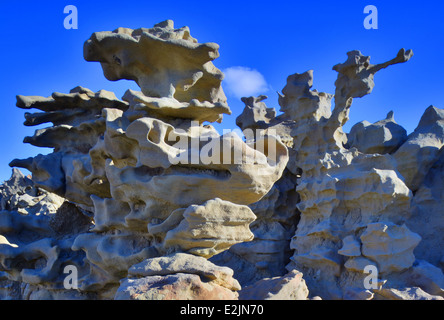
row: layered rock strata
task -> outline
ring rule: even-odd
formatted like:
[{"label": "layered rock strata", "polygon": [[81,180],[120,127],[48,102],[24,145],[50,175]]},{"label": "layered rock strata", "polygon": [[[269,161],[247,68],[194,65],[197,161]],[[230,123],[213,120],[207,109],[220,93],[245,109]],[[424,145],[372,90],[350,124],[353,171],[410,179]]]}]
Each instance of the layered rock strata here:
[{"label": "layered rock strata", "polygon": [[105,76],[110,81],[125,79],[136,81],[141,91],[128,90],[121,99],[106,90],[94,92],[79,85],[66,94],[55,92],[50,97],[17,96],[17,106],[25,110],[26,127],[52,123],[23,141],[38,147],[54,148],[50,154],[12,161],[10,166],[26,168],[33,174],[28,178],[14,168],[12,178],[0,186],[0,299],[121,299],[144,300],[193,299],[349,299],[442,300],[444,296],[443,212],[444,194],[444,110],[433,106],[426,109],[416,129],[410,134],[395,121],[393,111],[376,123],[358,122],[347,134],[343,128],[348,120],[353,100],[373,92],[375,73],[390,66],[411,60],[413,51],[401,49],[395,58],[380,64],[371,64],[369,57],[356,50],[348,52],[346,61],[332,67],[338,73],[334,95],[313,90],[313,70],[290,75],[278,98],[280,113],[265,104],[266,96],[244,97],[245,108],[235,121],[245,134],[243,138],[232,132],[221,135],[208,123],[219,122],[231,112],[221,86],[224,74],[212,63],[219,55],[217,43],[198,43],[187,27],[175,29],[172,20],[167,20],[151,28],[125,29],[94,33],[84,46],[84,59],[100,62]]},{"label": "layered rock strata", "polygon": [[[234,133],[220,135],[208,122],[222,121],[222,115],[231,113],[221,86],[223,75],[211,62],[219,56],[217,43],[200,43],[191,36],[188,27],[176,29],[170,19],[149,29],[133,29],[120,28],[112,32],[98,32],[85,42],[84,55],[86,61],[100,61],[106,78],[113,81],[124,79],[135,80],[141,89],[140,93],[129,89],[120,101],[113,93],[102,90],[96,93],[78,86],[68,94],[54,93],[50,98],[17,96],[17,106],[26,109],[40,109],[42,113],[25,113],[25,126],[52,122],[53,126],[38,130],[24,141],[37,146],[54,148],[53,153],[22,160],[12,160],[11,165],[31,170],[36,187],[57,194],[84,214],[89,220],[89,227],[72,235],[69,240],[53,238],[42,225],[38,237],[40,242],[28,246],[26,255],[35,257],[44,251],[44,259],[35,265],[24,266],[19,261],[20,250],[10,248],[16,234],[5,234],[0,253],[2,275],[12,281],[37,284],[41,293],[30,292],[26,297],[54,296],[54,286],[63,290],[64,268],[74,266],[76,271],[76,289],[73,298],[92,297],[96,299],[113,299],[132,266],[160,257],[183,252],[184,267],[176,274],[187,273],[185,277],[170,274],[173,288],[191,282],[215,298],[235,299],[239,284],[214,290],[205,282],[199,282],[198,270],[187,269],[197,256],[205,260],[228,249],[234,244],[252,240],[254,236],[248,226],[257,218],[248,206],[261,199],[281,176],[288,160],[288,151],[278,138],[270,135],[260,137],[247,143]],[[191,296],[187,290],[178,289],[181,293],[163,295],[164,299],[186,298],[197,299],[203,295]],[[34,275],[28,277],[18,274],[24,268]],[[161,297],[159,292],[153,295],[146,293],[145,298]],[[16,213],[7,211],[7,220]],[[65,258],[60,260],[58,253],[63,251]],[[76,263],[71,262],[71,257],[77,257]]]}]

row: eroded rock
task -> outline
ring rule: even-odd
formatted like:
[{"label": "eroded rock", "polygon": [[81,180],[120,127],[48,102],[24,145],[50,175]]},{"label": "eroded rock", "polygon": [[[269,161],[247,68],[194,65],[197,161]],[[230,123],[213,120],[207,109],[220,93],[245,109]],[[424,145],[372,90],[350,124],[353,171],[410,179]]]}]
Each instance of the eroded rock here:
[{"label": "eroded rock", "polygon": [[[343,131],[353,100],[373,92],[375,73],[394,64],[407,62],[413,55],[412,51],[401,49],[394,59],[375,65],[358,50],[348,52],[346,61],[332,67],[338,74],[334,95],[313,89],[313,71],[291,74],[278,98],[281,114],[264,103],[266,96],[244,97],[245,108],[236,123],[245,132],[245,141],[234,133],[220,135],[208,122],[218,122],[231,113],[221,86],[223,73],[212,63],[219,55],[216,43],[200,43],[191,36],[189,27],[175,28],[171,19],[149,28],[130,29],[126,28],[94,33],[84,46],[84,59],[101,63],[105,77],[112,81],[127,79],[136,81],[141,91],[128,90],[121,100],[106,90],[95,92],[78,86],[68,94],[54,93],[51,97],[17,96],[17,106],[26,110],[37,109],[43,112],[25,114],[25,125],[53,124],[24,139],[26,143],[54,149],[53,153],[10,162],[11,166],[24,167],[33,173],[31,179],[14,170],[10,180],[0,187],[0,299],[121,299],[144,300],[197,299],[268,299],[370,299],[442,299],[444,290],[444,258],[441,247],[444,222],[442,212],[443,190],[444,110],[432,106],[427,109],[414,132],[408,135],[389,112],[386,119],[371,124],[365,121],[354,126],[348,135]],[[67,290],[64,267],[75,267],[78,283],[76,290]]]},{"label": "eroded rock", "polygon": [[[207,258],[227,250],[235,244],[252,240],[254,236],[248,226],[257,218],[248,206],[258,201],[272,189],[274,182],[281,177],[288,160],[288,150],[278,137],[268,134],[256,137],[247,143],[234,133],[220,135],[208,122],[222,121],[222,115],[231,113],[221,86],[223,75],[211,62],[219,56],[217,43],[200,43],[191,36],[188,26],[175,30],[172,20],[168,20],[149,28],[131,29],[119,28],[112,32],[96,32],[84,44],[84,59],[100,62],[106,78],[113,81],[123,79],[134,80],[141,87],[141,92],[128,90],[120,101],[113,93],[102,90],[96,93],[82,87],[76,87],[68,94],[55,93],[49,98],[34,96],[17,96],[17,106],[26,109],[39,108],[43,113],[25,114],[25,125],[36,125],[52,121],[53,126],[38,130],[24,141],[37,146],[54,148],[53,153],[22,160],[13,160],[10,165],[26,168],[32,172],[36,186],[57,194],[73,204],[62,206],[53,217],[41,221],[37,218],[23,219],[13,212],[0,217],[1,246],[0,261],[6,272],[20,275],[23,283],[40,286],[30,290],[38,297],[61,297],[60,269],[70,262],[78,269],[78,292],[99,299],[112,299],[132,266],[143,261],[179,252],[185,252]],[[125,293],[134,298],[130,288],[143,287],[142,297],[153,299],[165,294],[167,298],[235,298],[240,285],[225,272],[208,282],[201,281],[202,272],[188,265],[175,274],[147,276],[138,280],[126,279],[126,288],[119,291],[118,298]],[[11,226],[23,223],[22,229],[39,227],[39,236],[24,247]],[[32,195],[24,194],[14,202],[28,210],[34,200]],[[19,256],[30,262],[23,268],[10,261]],[[57,283],[49,285],[51,279]]]},{"label": "eroded rock", "polygon": [[295,270],[293,270],[282,277],[266,278],[242,289],[239,298],[241,300],[307,300],[309,292],[301,273]]},{"label": "eroded rock", "polygon": [[348,141],[347,145],[350,147],[355,147],[360,151],[367,154],[376,153],[383,154],[395,152],[407,139],[407,133],[405,129],[395,122],[392,110],[387,115],[386,119],[377,122],[372,124],[367,121],[363,121],[356,124],[352,127],[348,137]]}]

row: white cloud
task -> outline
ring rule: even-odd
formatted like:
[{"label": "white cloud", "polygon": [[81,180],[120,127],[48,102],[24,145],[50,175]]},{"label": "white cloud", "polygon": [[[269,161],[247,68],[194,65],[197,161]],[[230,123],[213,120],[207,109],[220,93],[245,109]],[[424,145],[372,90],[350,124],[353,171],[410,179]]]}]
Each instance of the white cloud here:
[{"label": "white cloud", "polygon": [[223,70],[225,77],[222,83],[227,93],[233,95],[238,98],[244,97],[255,96],[263,94],[269,90],[269,87],[265,79],[261,73],[254,69],[246,67],[238,66],[234,66]]}]

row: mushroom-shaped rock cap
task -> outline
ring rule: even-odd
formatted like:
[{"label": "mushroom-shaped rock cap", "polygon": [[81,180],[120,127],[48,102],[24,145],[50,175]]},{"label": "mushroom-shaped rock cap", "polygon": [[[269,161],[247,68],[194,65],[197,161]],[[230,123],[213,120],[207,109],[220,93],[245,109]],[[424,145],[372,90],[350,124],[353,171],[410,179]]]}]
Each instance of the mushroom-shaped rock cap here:
[{"label": "mushroom-shaped rock cap", "polygon": [[113,31],[96,32],[84,43],[84,58],[88,61],[96,61],[101,63],[106,79],[113,81],[125,79],[136,81],[146,96],[161,98],[162,97],[174,98],[182,102],[188,102],[194,98],[200,101],[219,102],[226,103],[226,98],[220,85],[223,78],[223,73],[213,65],[211,61],[217,58],[219,46],[215,43],[199,43],[191,35],[188,27],[174,29],[173,21],[168,20],[155,25],[152,29],[142,28],[137,29],[119,28]]}]

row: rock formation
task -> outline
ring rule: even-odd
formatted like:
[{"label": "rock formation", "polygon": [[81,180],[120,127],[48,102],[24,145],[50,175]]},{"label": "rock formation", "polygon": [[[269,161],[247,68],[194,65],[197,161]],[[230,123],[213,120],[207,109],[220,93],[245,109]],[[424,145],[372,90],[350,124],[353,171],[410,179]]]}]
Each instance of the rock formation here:
[{"label": "rock formation", "polygon": [[219,264],[224,264],[235,270],[238,279],[245,285],[251,285],[264,278],[274,278],[285,274],[285,268],[292,253],[289,245],[291,237],[295,232],[299,217],[299,211],[296,205],[299,201],[299,196],[296,191],[296,181],[300,174],[299,169],[291,170],[295,168],[292,164],[295,158],[295,151],[293,147],[292,129],[296,127],[297,123],[291,120],[285,113],[277,117],[275,108],[268,108],[264,101],[268,96],[241,98],[245,105],[244,111],[237,117],[236,122],[243,132],[247,141],[257,139],[264,135],[270,134],[278,136],[288,149],[290,159],[280,179],[276,181],[273,187],[263,198],[249,206],[256,216],[256,220],[251,223],[250,228],[255,238],[250,242],[243,242],[235,245],[227,251],[213,258],[212,261]]},{"label": "rock formation", "polygon": [[373,92],[375,73],[392,65],[406,62],[413,57],[413,51],[401,49],[394,59],[375,65],[359,51],[348,51],[346,61],[332,67],[338,73],[335,94],[313,91],[313,70],[290,75],[278,98],[280,113],[265,104],[266,96],[244,97],[245,108],[235,121],[244,133],[244,139],[233,133],[220,134],[208,123],[219,122],[231,112],[221,86],[224,74],[212,63],[219,55],[216,43],[199,43],[186,27],[176,29],[170,19],[147,29],[118,28],[113,32],[96,32],[84,44],[84,59],[101,63],[105,77],[113,82],[122,79],[134,80],[142,91],[128,90],[121,99],[104,89],[96,93],[79,86],[67,94],[53,93],[51,97],[17,96],[17,106],[26,110],[37,109],[42,112],[25,113],[25,125],[32,126],[50,122],[52,126],[38,130],[23,142],[55,149],[51,154],[12,160],[10,166],[27,168],[33,177],[26,177],[14,168],[12,178],[0,186],[0,299],[120,299],[143,300],[200,299],[304,300],[309,299],[415,299],[444,300],[444,256],[441,246],[444,240],[444,175],[444,110],[431,106],[426,110],[414,132],[409,134],[395,121],[393,111],[376,123],[363,121],[353,126],[349,133],[343,132],[354,100]]},{"label": "rock formation", "polygon": [[[11,207],[2,212],[2,245],[0,249],[2,279],[29,286],[26,296],[22,288],[18,294],[23,298],[58,297],[54,291],[64,289],[64,267],[76,267],[78,290],[61,292],[73,298],[111,299],[124,297],[138,299],[132,292],[118,287],[134,285],[132,266],[175,253],[181,253],[182,267],[168,274],[163,271],[149,273],[150,279],[143,278],[143,286],[165,280],[178,290],[176,294],[164,294],[163,299],[184,298],[199,299],[204,295],[192,296],[182,284],[190,283],[216,298],[234,299],[240,286],[233,278],[227,286],[229,269],[225,267],[223,280],[210,284],[201,280],[202,270],[192,268],[196,255],[204,260],[225,251],[235,244],[254,239],[248,225],[257,218],[248,205],[261,199],[281,176],[288,160],[288,150],[276,136],[264,135],[247,144],[235,134],[220,135],[208,122],[221,121],[222,115],[231,113],[221,86],[223,75],[211,62],[218,57],[218,45],[213,43],[200,44],[191,36],[187,27],[174,29],[172,21],[165,21],[149,29],[118,29],[112,32],[95,33],[85,42],[84,53],[86,61],[100,61],[108,80],[131,79],[140,85],[142,92],[128,90],[120,101],[113,93],[102,90],[96,93],[78,86],[68,94],[54,93],[50,98],[17,96],[17,106],[26,109],[41,109],[43,113],[25,114],[25,125],[35,125],[52,121],[53,126],[38,131],[23,141],[38,146],[55,148],[53,153],[22,160],[13,160],[10,165],[26,168],[32,172],[35,187],[56,194],[73,205],[88,222],[87,227],[65,239],[52,236],[51,225],[39,225],[38,233],[25,248],[15,242],[17,236],[11,228],[11,219],[16,216],[25,221],[29,219]],[[144,297],[160,297],[162,293],[144,293]]]},{"label": "rock formation", "polygon": [[238,292],[241,288],[237,280],[233,279],[233,271],[229,268],[216,266],[204,258],[183,253],[177,253],[172,255],[156,258],[148,259],[131,267],[128,272],[128,278],[123,280],[117,292],[116,297],[117,300],[163,300],[167,299],[180,300],[234,300],[238,298]]},{"label": "rock formation", "polygon": [[92,224],[92,219],[86,215],[83,210],[53,193],[48,192],[35,186],[32,180],[22,174],[18,169],[14,169],[11,178],[0,186],[0,193],[2,206],[0,214],[0,299],[50,299],[93,298],[88,293],[80,293],[74,290],[64,290],[63,281],[66,276],[63,272],[65,265],[72,265],[78,268],[79,274],[84,268],[84,254],[80,252],[72,252],[71,247],[75,238],[79,233],[87,232]]},{"label": "rock formation", "polygon": [[[273,129],[288,146],[290,158],[282,178],[276,182],[274,188],[258,202],[249,206],[258,217],[251,227],[255,237],[252,242],[238,244],[222,254],[220,260],[238,272],[246,291],[241,297],[270,296],[271,288],[258,292],[267,282],[261,278],[272,277],[281,282],[288,276],[280,269],[285,260],[289,262],[286,267],[289,272],[302,272],[311,296],[319,296],[325,299],[442,299],[443,276],[442,269],[444,259],[440,248],[443,219],[439,206],[443,203],[441,171],[443,134],[442,129],[443,110],[431,106],[427,109],[416,130],[409,136],[404,128],[395,122],[393,112],[389,112],[387,118],[373,124],[363,121],[355,125],[347,135],[342,128],[348,119],[353,98],[362,97],[372,91],[376,72],[391,65],[408,61],[413,55],[412,51],[402,49],[395,58],[385,63],[374,65],[358,51],[349,51],[347,61],[334,67],[339,74],[334,95],[313,90],[313,70],[289,76],[285,87],[279,95],[280,115],[263,103],[265,96],[242,98],[246,106],[236,122],[243,129],[256,129],[253,138]],[[366,279],[373,265],[377,272],[374,286],[366,286]],[[292,226],[295,232],[288,247],[285,243]],[[279,221],[285,212],[290,227]],[[293,249],[291,259],[284,257],[288,249]],[[285,200],[289,205],[282,208],[278,198]],[[292,177],[293,184],[283,183],[288,176]]]},{"label": "rock formation", "polygon": [[352,127],[348,137],[347,147],[349,148],[354,147],[363,153],[369,154],[376,153],[380,154],[393,153],[407,140],[407,133],[405,129],[395,122],[393,110],[387,114],[387,118],[372,124],[367,121],[363,121],[356,124]]},{"label": "rock formation", "polygon": [[[415,250],[425,234],[430,234],[429,228],[412,223],[419,216],[414,214],[411,204],[416,200],[414,176],[420,184],[424,175],[438,159],[440,133],[440,111],[435,108],[429,108],[416,131],[407,137],[404,129],[394,122],[393,114],[389,113],[386,119],[372,125],[366,122],[354,126],[348,136],[343,132],[342,127],[347,121],[353,98],[362,97],[371,92],[374,86],[373,77],[376,72],[392,64],[406,62],[413,56],[412,51],[401,49],[395,59],[374,66],[358,51],[349,51],[347,61],[334,67],[338,74],[333,110],[326,106],[331,95],[311,90],[313,79],[312,71],[290,76],[279,100],[282,109],[297,125],[292,131],[296,159],[295,165],[302,171],[296,189],[301,199],[297,206],[300,212],[300,220],[289,247],[295,250],[287,269],[295,269],[303,273],[311,295],[318,295],[325,299],[371,299],[392,298],[386,292],[417,287],[432,295],[441,294],[439,290],[432,292],[425,287],[430,287],[430,278],[421,284],[412,277],[407,276],[413,273],[418,262]],[[379,279],[375,289],[365,287],[365,278],[369,274],[367,266],[376,266]],[[431,266],[423,275],[433,272],[440,281],[444,280],[436,264]],[[412,160],[420,158],[430,155],[429,161],[419,164],[413,169]],[[409,156],[400,156],[411,145],[416,152],[409,152]],[[431,138],[420,143],[418,137],[421,133]],[[434,149],[428,153],[429,145],[433,145]]]}]

